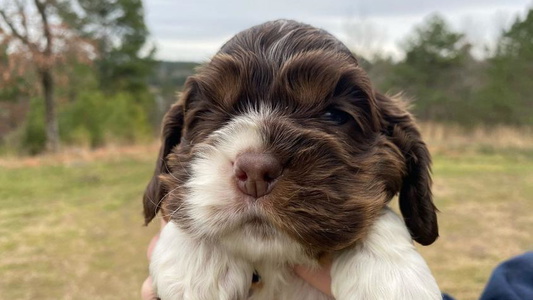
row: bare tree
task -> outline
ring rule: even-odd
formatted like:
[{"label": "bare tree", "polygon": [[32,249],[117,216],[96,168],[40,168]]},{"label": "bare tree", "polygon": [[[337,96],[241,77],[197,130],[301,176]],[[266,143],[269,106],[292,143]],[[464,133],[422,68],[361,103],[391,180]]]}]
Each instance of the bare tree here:
[{"label": "bare tree", "polygon": [[[25,0],[11,0],[9,5],[4,4],[0,8],[0,38],[4,39],[8,38],[16,42],[13,47],[17,46],[26,48],[35,66],[40,82],[45,103],[46,150],[50,152],[58,152],[60,144],[58,125],[56,113],[56,105],[54,97],[54,78],[52,70],[55,58],[54,48],[55,38],[50,20],[52,0],[33,0],[33,6],[28,6]],[[28,24],[31,19],[32,25]],[[37,29],[35,33],[31,31]]]}]

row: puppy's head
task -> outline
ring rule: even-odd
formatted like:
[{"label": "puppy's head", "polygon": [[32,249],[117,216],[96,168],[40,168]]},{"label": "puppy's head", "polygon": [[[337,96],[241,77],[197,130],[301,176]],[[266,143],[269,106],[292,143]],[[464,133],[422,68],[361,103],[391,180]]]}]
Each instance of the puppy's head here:
[{"label": "puppy's head", "polygon": [[437,221],[430,189],[430,156],[411,116],[400,102],[374,91],[368,78],[350,51],[330,34],[310,26],[290,21],[273,21],[243,31],[227,42],[213,58],[186,82],[185,89],[177,104],[171,107],[163,122],[163,140],[154,176],[149,184],[144,197],[145,221],[149,222],[161,208],[165,218],[175,220],[185,230],[195,235],[214,239],[238,232],[273,240],[279,235],[287,236],[311,251],[330,251],[344,248],[363,238],[369,227],[387,202],[398,192],[401,211],[414,239],[424,245],[432,243],[438,236]]}]

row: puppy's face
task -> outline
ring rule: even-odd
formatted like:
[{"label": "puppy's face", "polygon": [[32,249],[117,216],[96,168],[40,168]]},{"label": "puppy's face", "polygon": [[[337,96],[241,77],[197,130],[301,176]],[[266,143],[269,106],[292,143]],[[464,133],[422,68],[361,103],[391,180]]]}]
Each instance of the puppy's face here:
[{"label": "puppy's face", "polygon": [[199,237],[217,239],[227,236],[258,239],[272,242],[288,239],[314,253],[342,249],[361,239],[386,203],[399,192],[402,213],[414,238],[422,244],[431,244],[438,235],[434,205],[431,200],[428,152],[410,116],[399,103],[374,92],[366,75],[350,52],[331,35],[306,25],[288,21],[276,21],[257,26],[239,34],[227,43],[214,58],[187,81],[185,90],[178,103],[171,108],[163,123],[163,143],[155,174],[145,193],[145,216],[148,223],[161,206],[165,217],[176,221],[185,230]]}]

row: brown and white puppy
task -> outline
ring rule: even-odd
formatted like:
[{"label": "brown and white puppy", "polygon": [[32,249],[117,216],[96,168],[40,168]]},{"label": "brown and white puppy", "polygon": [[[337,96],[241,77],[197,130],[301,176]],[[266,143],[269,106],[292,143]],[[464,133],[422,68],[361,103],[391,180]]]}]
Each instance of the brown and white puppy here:
[{"label": "brown and white puppy", "polygon": [[[175,299],[255,299],[331,299],[294,275],[291,270],[295,263],[316,268],[318,258],[325,253],[333,253],[332,290],[335,299],[441,299],[439,289],[426,264],[414,248],[412,239],[424,245],[431,244],[438,236],[436,213],[431,194],[430,156],[411,116],[400,102],[376,92],[354,56],[343,44],[325,31],[292,21],[280,20],[253,27],[238,34],[225,44],[212,59],[187,80],[183,94],[167,114],[163,123],[163,140],[155,172],[144,196],[145,219],[147,223],[161,210],[164,218],[170,221],[163,230],[153,255],[150,269],[155,289],[162,300]],[[388,201],[398,193],[403,220],[387,208]],[[252,285],[252,278],[261,279]]]}]

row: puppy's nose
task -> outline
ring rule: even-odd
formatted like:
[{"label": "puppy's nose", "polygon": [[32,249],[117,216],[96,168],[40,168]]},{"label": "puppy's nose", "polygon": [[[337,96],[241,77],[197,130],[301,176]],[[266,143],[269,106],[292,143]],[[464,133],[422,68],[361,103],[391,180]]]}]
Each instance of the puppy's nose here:
[{"label": "puppy's nose", "polygon": [[276,179],[282,174],[283,169],[280,162],[271,154],[261,153],[246,152],[237,156],[237,157],[234,163],[234,175],[237,181],[237,185],[242,192],[255,198],[258,198],[270,193],[277,181]]}]

